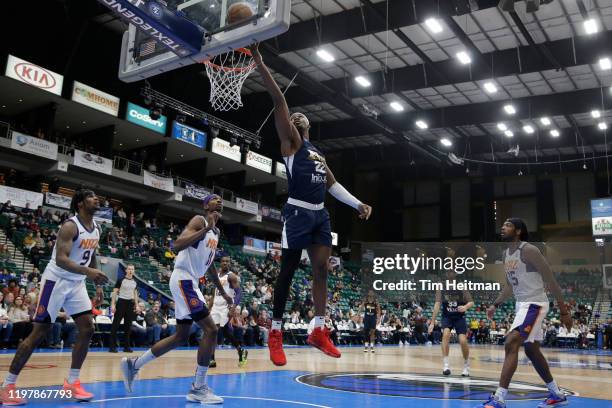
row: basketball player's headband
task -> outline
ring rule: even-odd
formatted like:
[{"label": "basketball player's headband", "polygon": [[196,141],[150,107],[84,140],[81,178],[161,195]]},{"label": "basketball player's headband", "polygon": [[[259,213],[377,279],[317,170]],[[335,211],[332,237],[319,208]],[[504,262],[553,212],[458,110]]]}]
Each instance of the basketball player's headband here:
[{"label": "basketball player's headband", "polygon": [[217,197],[220,197],[216,194],[210,194],[203,199],[203,204],[207,206],[211,200]]},{"label": "basketball player's headband", "polygon": [[301,128],[305,129],[309,127],[310,125],[308,118],[303,114],[298,112],[294,113],[290,116],[290,118],[291,122],[295,125]]}]

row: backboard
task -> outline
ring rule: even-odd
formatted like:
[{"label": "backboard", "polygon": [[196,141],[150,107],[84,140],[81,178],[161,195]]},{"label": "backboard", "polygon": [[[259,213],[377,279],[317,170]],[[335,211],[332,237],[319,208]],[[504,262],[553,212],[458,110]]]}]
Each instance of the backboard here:
[{"label": "backboard", "polygon": [[[195,24],[204,34],[200,51],[188,56],[180,56],[170,50],[154,38],[130,24],[123,36],[119,74],[119,78],[126,82],[133,82],[209,59],[220,54],[277,36],[288,30],[290,21],[291,0],[168,0],[161,3],[169,10]],[[227,11],[231,5],[240,2],[248,3],[255,13],[253,17],[241,23],[230,25],[226,23]],[[149,5],[157,3],[152,0]]]}]

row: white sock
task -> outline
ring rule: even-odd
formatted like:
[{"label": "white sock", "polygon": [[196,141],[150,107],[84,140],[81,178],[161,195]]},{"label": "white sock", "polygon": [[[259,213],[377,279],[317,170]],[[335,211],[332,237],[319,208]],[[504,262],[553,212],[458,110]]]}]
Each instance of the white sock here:
[{"label": "white sock", "polygon": [[282,320],[278,319],[273,319],[272,322],[272,330],[279,330],[279,332],[282,328]]},{"label": "white sock", "polygon": [[495,397],[501,402],[505,402],[505,398],[508,392],[508,389],[500,387],[498,387],[495,393]]},{"label": "white sock", "polygon": [[206,378],[208,367],[209,366],[204,366],[198,365],[196,371],[194,385],[195,388],[200,388],[205,385],[206,385]]},{"label": "white sock", "polygon": [[134,364],[135,369],[139,369],[148,363],[156,358],[153,354],[151,350],[150,349],[142,355],[137,358]]},{"label": "white sock", "polygon": [[315,316],[314,319],[315,322],[314,325],[315,328],[322,328],[325,324],[325,317],[323,316]]},{"label": "white sock", "polygon": [[554,380],[551,382],[546,384],[547,387],[550,392],[558,396],[559,396],[563,395],[558,386],[555,380]]},{"label": "white sock", "polygon": [[8,373],[3,384],[3,387],[5,387],[11,384],[15,384],[17,379],[17,375],[9,373]]},{"label": "white sock", "polygon": [[365,348],[368,348],[370,343],[366,342],[365,343]]},{"label": "white sock", "polygon": [[443,357],[443,361],[444,367],[449,367],[449,357]]},{"label": "white sock", "polygon": [[464,367],[469,367],[470,363],[469,365],[469,359],[465,359],[464,362]]},{"label": "white sock", "polygon": [[67,381],[69,384],[73,384],[75,381],[79,380],[80,370],[81,369],[70,369],[69,371],[69,375],[67,379]]}]

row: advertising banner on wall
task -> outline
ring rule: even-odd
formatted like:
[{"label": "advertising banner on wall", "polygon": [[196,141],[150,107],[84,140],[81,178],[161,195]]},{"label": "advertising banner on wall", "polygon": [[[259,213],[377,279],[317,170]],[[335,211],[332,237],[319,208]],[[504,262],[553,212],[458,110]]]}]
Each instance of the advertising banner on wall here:
[{"label": "advertising banner on wall", "polygon": [[280,222],[282,221],[282,215],[280,210],[266,206],[262,206],[261,209],[261,214],[263,218],[272,220]]},{"label": "advertising banner on wall", "polygon": [[29,203],[31,209],[37,209],[38,207],[43,205],[43,194],[1,185],[0,186],[0,203],[5,203],[10,200],[13,206],[18,207],[25,208],[27,202]]},{"label": "advertising banner on wall", "polygon": [[246,251],[254,252],[262,254],[265,254],[267,249],[266,240],[257,239],[252,237],[244,236],[244,242],[243,249]]},{"label": "advertising banner on wall", "polygon": [[287,179],[286,166],[284,162],[275,162],[275,172],[276,176],[280,177],[284,179]]},{"label": "advertising banner on wall", "polygon": [[592,225],[593,236],[605,236],[612,235],[612,199],[598,199],[594,200],[591,200]]},{"label": "advertising banner on wall", "polygon": [[239,146],[235,145],[230,147],[230,143],[217,137],[213,139],[211,151],[222,156],[238,162],[242,161],[241,160],[241,155]]},{"label": "advertising banner on wall", "polygon": [[11,55],[9,55],[5,74],[8,77],[55,94],[61,96],[63,83],[63,76],[54,72]]},{"label": "advertising banner on wall", "polygon": [[12,131],[11,148],[17,150],[53,160],[57,160],[58,150],[58,145],[54,143],[17,132]]},{"label": "advertising banner on wall", "polygon": [[117,117],[119,111],[120,99],[114,96],[84,84],[77,81],[74,81],[72,93],[72,100],[81,104]]},{"label": "advertising banner on wall", "polygon": [[112,161],[109,159],[89,153],[74,149],[74,160],[73,164],[76,166],[86,168],[90,170],[106,174],[111,176],[112,170]]},{"label": "advertising banner on wall", "polygon": [[187,126],[174,120],[172,130],[172,138],[191,144],[200,148],[205,148],[207,140],[207,136],[206,132]]},{"label": "advertising banner on wall", "polygon": [[240,198],[236,198],[237,209],[254,215],[258,215],[259,211],[258,204],[254,202]]},{"label": "advertising banner on wall", "polygon": [[272,159],[254,152],[253,151],[249,151],[246,156],[246,165],[256,168],[263,171],[267,173],[272,173],[272,163],[273,163]]},{"label": "advertising banner on wall", "polygon": [[145,185],[170,192],[174,192],[174,186],[172,178],[167,178],[156,175],[145,170],[144,172],[144,183]]},{"label": "advertising banner on wall", "polygon": [[66,209],[70,209],[72,198],[64,195],[55,194],[53,193],[47,192],[45,196],[45,204],[52,206]]},{"label": "advertising banner on wall", "polygon": [[128,121],[156,132],[161,134],[165,134],[166,130],[167,120],[167,116],[161,115],[159,119],[154,120],[148,115],[150,114],[149,109],[140,106],[133,103],[129,102],[127,107],[126,114],[126,118]]},{"label": "advertising banner on wall", "polygon": [[108,223],[112,224],[113,211],[113,207],[100,207],[100,209],[96,211],[93,218],[98,223]]},{"label": "advertising banner on wall", "polygon": [[211,192],[200,186],[193,184],[189,183],[185,183],[185,190],[184,195],[188,197],[194,198],[200,200],[202,200],[211,193]]}]

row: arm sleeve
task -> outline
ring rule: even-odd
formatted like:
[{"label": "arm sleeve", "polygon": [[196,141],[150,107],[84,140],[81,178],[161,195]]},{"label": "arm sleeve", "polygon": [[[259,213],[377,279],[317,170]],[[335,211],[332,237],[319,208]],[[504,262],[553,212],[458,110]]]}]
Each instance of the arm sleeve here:
[{"label": "arm sleeve", "polygon": [[336,182],[328,189],[329,193],[335,198],[340,201],[356,209],[358,209],[362,203],[344,188],[340,183]]}]

